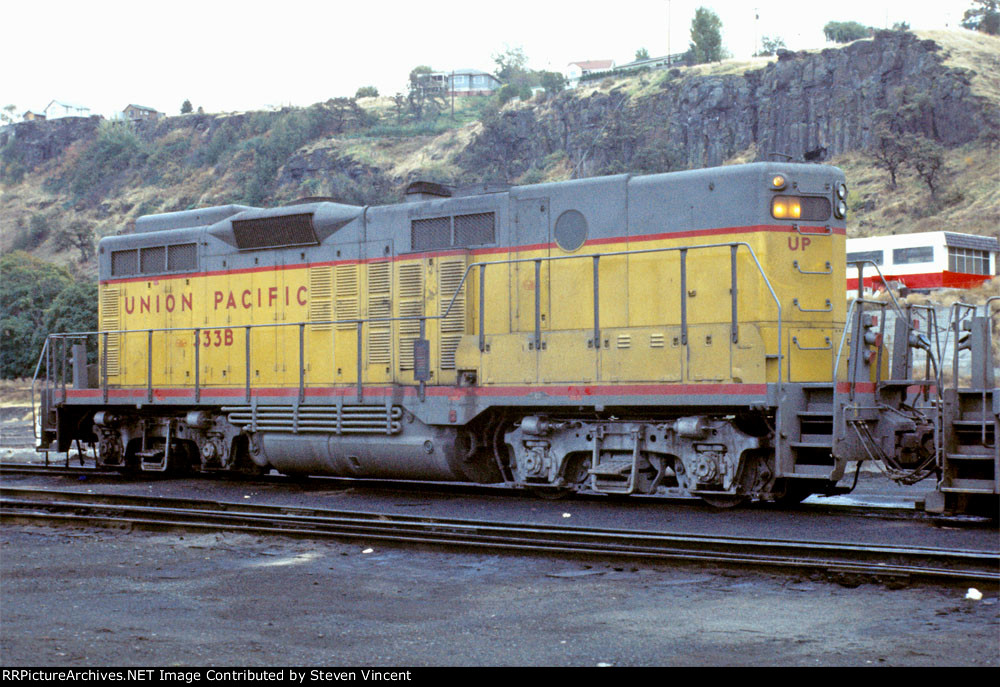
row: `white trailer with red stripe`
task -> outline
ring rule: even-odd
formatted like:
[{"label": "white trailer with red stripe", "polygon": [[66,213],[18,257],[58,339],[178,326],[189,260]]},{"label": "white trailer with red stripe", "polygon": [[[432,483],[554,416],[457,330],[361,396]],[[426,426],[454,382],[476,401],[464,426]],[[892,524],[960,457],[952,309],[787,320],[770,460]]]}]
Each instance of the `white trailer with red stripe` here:
[{"label": "white trailer with red stripe", "polygon": [[858,267],[850,263],[858,261],[871,261],[863,266],[862,278],[866,289],[878,288],[881,281],[878,272],[882,273],[886,281],[897,281],[912,289],[928,290],[938,288],[972,288],[1000,273],[1000,242],[997,238],[944,231],[847,239],[847,290],[856,290],[858,285]]}]

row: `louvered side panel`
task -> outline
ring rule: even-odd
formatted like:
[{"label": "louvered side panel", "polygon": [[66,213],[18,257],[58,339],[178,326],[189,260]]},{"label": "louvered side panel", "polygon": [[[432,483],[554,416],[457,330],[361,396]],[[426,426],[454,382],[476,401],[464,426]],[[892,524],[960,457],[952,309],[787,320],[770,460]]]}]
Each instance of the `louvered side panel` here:
[{"label": "louvered side panel", "polygon": [[[335,269],[336,302],[335,319],[342,320],[357,319],[359,315],[358,298],[358,265],[338,265]],[[356,325],[349,323],[337,324],[337,329],[355,329]]]},{"label": "louvered side panel", "polygon": [[379,322],[373,320],[392,317],[391,286],[391,262],[369,264],[367,268],[367,318],[369,322],[367,329],[368,340],[367,347],[367,360],[369,365],[391,365],[391,321]]},{"label": "louvered side panel", "polygon": [[[424,313],[423,300],[424,288],[423,275],[424,267],[422,263],[399,265],[398,274],[399,317],[418,317]],[[420,325],[418,320],[402,320],[398,322],[399,368],[402,372],[413,370],[413,343],[419,336]]]},{"label": "louvered side panel", "polygon": [[439,314],[448,314],[439,321],[440,332],[439,345],[439,367],[443,370],[455,370],[455,354],[465,330],[465,287],[462,281],[466,267],[464,258],[460,260],[443,261],[440,265],[438,274]]},{"label": "louvered side panel", "polygon": [[[308,317],[311,322],[329,322],[333,320],[333,268],[329,266],[309,268],[309,294]],[[328,331],[332,329],[332,324],[313,324],[310,328],[315,331]]]},{"label": "louvered side panel", "polygon": [[[121,329],[121,318],[120,291],[118,287],[112,286],[102,286],[100,293],[100,307],[99,330],[104,331],[115,331]],[[121,375],[121,335],[111,333],[107,338],[107,349],[102,353],[106,356],[107,364],[107,373],[109,377]],[[104,346],[103,337],[100,346]]]}]

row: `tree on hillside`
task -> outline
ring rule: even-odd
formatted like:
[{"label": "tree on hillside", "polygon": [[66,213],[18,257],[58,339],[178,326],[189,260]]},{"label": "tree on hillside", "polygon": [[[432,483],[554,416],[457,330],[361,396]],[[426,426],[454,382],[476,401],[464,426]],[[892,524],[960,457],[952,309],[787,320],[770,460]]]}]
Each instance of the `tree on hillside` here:
[{"label": "tree on hillside", "polygon": [[[85,332],[98,330],[98,305],[99,297],[97,283],[89,281],[75,281],[66,286],[55,298],[45,311],[43,328],[43,332]],[[97,349],[95,337],[91,337],[88,347],[88,362],[97,362]]]},{"label": "tree on hillside", "polygon": [[411,70],[409,77],[409,91],[406,101],[409,114],[419,120],[428,116],[435,117],[448,106],[445,97],[445,85],[435,83],[425,77],[435,71],[427,65],[420,65]]},{"label": "tree on hillside", "polygon": [[935,142],[922,136],[909,135],[904,145],[908,148],[908,163],[929,188],[932,197],[936,196],[943,183],[942,177],[947,173],[944,157],[944,148]]},{"label": "tree on hillside", "polygon": [[1000,0],[973,0],[973,7],[965,11],[961,25],[965,28],[980,31],[992,35],[1000,35]]},{"label": "tree on hillside", "polygon": [[511,83],[527,74],[527,63],[528,59],[521,47],[511,47],[507,46],[504,52],[493,55],[493,59],[497,66],[495,74],[502,83]]},{"label": "tree on hillside", "polygon": [[55,246],[58,251],[76,248],[80,253],[80,263],[85,262],[94,256],[94,239],[95,235],[93,227],[88,223],[82,220],[75,220],[67,228],[61,229],[55,234]]},{"label": "tree on hillside", "polygon": [[15,119],[15,115],[14,114],[17,108],[15,104],[8,104],[3,107],[2,111],[0,111],[0,122],[7,123],[14,123]]},{"label": "tree on hillside", "polygon": [[635,52],[635,59],[636,61],[640,60],[649,59],[650,56],[648,51],[644,46]]},{"label": "tree on hillside", "polygon": [[696,11],[690,28],[691,41],[685,60],[690,64],[699,64],[718,61],[722,60],[724,56],[721,37],[721,19],[711,10],[700,6]]},{"label": "tree on hillside", "polygon": [[0,378],[10,378],[31,376],[41,350],[45,334],[46,311],[61,292],[73,282],[71,275],[65,268],[44,262],[24,252],[16,251],[0,257],[0,272],[3,276],[3,287],[0,291],[0,335],[4,344],[0,347]]},{"label": "tree on hillside", "polygon": [[183,103],[180,110],[180,114],[190,114],[193,110],[193,106],[190,100],[186,99]]},{"label": "tree on hillside", "polygon": [[561,72],[545,71],[538,72],[540,76],[540,85],[544,88],[547,95],[555,95],[563,91],[566,86],[566,78]]},{"label": "tree on hillside", "polygon": [[873,34],[871,29],[855,21],[845,22],[830,21],[823,27],[824,34],[827,40],[842,44],[868,37]]},{"label": "tree on hillside", "polygon": [[755,56],[772,56],[776,54],[779,49],[784,49],[786,45],[782,37],[777,37],[763,36],[761,40],[761,49]]},{"label": "tree on hillside", "polygon": [[358,88],[356,92],[355,98],[372,97],[377,97],[379,94],[377,88],[373,86],[364,86]]}]

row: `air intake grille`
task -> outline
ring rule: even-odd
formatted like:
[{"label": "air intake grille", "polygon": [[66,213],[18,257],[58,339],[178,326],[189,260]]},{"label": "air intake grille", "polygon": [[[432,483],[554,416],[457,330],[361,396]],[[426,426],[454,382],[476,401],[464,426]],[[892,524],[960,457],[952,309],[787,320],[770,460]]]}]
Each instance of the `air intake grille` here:
[{"label": "air intake grille", "polygon": [[140,251],[140,272],[143,274],[154,274],[164,272],[166,263],[166,249],[162,246],[157,247],[143,248]]},{"label": "air intake grille", "polygon": [[189,243],[185,244],[172,245],[167,247],[167,270],[172,272],[186,270],[193,270],[197,268],[197,248],[195,243]]},{"label": "air intake grille", "polygon": [[319,243],[313,225],[313,215],[309,213],[232,221],[235,239],[239,250],[246,250],[307,245],[315,245]]},{"label": "air intake grille", "polygon": [[423,250],[448,247],[451,245],[451,220],[449,216],[439,218],[413,220],[411,224],[411,242],[413,250]]},{"label": "air intake grille", "polygon": [[138,251],[134,249],[130,250],[112,251],[111,270],[112,276],[124,276],[138,274]]},{"label": "air intake grille", "polygon": [[454,245],[459,246],[466,246],[493,243],[495,239],[494,234],[494,212],[454,216]]},{"label": "air intake grille", "polygon": [[[102,332],[121,330],[120,293],[118,287],[103,286],[100,291],[99,314],[99,327]],[[107,339],[107,347],[103,352],[107,361],[107,373],[109,377],[118,376],[121,372],[121,334],[108,334]],[[102,335],[100,345],[103,349],[104,343]]]}]

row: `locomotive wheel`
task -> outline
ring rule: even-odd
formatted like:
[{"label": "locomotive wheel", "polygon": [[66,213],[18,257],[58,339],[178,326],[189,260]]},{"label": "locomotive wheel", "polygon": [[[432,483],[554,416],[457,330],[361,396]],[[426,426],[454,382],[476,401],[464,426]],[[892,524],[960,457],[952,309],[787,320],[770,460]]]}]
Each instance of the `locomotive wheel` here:
[{"label": "locomotive wheel", "polygon": [[720,509],[727,509],[736,507],[742,505],[748,501],[748,497],[742,495],[722,494],[709,496],[703,494],[699,497],[713,507]]}]

